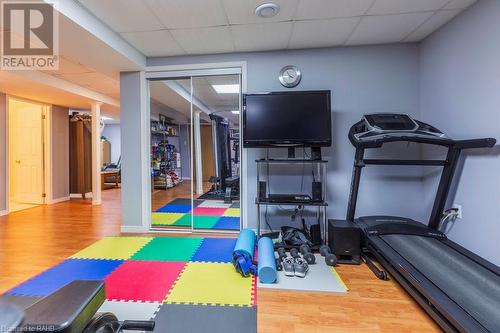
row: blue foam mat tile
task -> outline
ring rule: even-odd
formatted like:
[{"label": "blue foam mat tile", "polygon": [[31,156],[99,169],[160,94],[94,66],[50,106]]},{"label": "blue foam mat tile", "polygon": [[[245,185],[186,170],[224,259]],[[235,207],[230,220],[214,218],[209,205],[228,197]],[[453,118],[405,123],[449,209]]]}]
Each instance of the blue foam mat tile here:
[{"label": "blue foam mat tile", "polygon": [[124,260],[107,260],[85,259],[68,259],[5,293],[8,295],[41,296],[46,296],[54,292],[74,280],[102,280],[122,264]]},{"label": "blue foam mat tile", "polygon": [[193,305],[163,304],[154,318],[156,324],[154,332],[161,333],[193,333],[197,332],[210,333],[257,333],[257,314],[256,307],[213,306]]},{"label": "blue foam mat tile", "polygon": [[232,217],[222,216],[217,222],[212,229],[236,230],[240,230],[240,218],[238,217]]},{"label": "blue foam mat tile", "polygon": [[167,213],[188,213],[190,210],[191,212],[191,205],[181,204],[170,204],[170,203],[156,210],[156,212]]},{"label": "blue foam mat tile", "polygon": [[205,262],[232,262],[232,253],[234,249],[236,242],[236,238],[205,238],[200,246],[190,261]]}]

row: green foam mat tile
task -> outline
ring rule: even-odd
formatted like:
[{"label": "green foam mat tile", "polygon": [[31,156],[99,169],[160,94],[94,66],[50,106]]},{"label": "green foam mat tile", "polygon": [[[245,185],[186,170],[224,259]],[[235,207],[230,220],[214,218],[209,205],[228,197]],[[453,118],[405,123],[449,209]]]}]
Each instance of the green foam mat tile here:
[{"label": "green foam mat tile", "polygon": [[221,217],[215,216],[194,216],[194,228],[201,229],[212,229],[216,224],[220,218]]},{"label": "green foam mat tile", "polygon": [[185,214],[184,216],[177,220],[173,223],[170,225],[177,226],[184,226],[191,227],[192,221],[192,215],[190,214]]},{"label": "green foam mat tile", "polygon": [[157,237],[152,240],[131,258],[133,260],[167,261],[189,261],[201,244],[204,238],[191,238],[169,237]]}]

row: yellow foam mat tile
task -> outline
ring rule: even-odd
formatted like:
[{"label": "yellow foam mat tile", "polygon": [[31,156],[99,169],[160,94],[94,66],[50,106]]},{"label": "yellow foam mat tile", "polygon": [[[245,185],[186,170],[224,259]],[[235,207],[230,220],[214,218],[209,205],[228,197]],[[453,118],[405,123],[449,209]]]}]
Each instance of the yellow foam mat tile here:
[{"label": "yellow foam mat tile", "polygon": [[253,306],[254,292],[255,287],[252,282],[252,277],[245,278],[236,272],[232,264],[228,263],[207,263],[189,262],[186,266],[165,300],[165,303],[174,304],[191,304],[214,305],[243,306]]},{"label": "yellow foam mat tile", "polygon": [[186,214],[180,213],[169,213],[153,212],[152,215],[152,225],[171,225],[184,216]]},{"label": "yellow foam mat tile", "polygon": [[124,260],[128,259],[154,238],[151,237],[106,237],[82,250],[71,257],[72,258],[95,259]]},{"label": "yellow foam mat tile", "polygon": [[240,217],[240,208],[229,208],[224,212],[223,216],[230,217]]}]

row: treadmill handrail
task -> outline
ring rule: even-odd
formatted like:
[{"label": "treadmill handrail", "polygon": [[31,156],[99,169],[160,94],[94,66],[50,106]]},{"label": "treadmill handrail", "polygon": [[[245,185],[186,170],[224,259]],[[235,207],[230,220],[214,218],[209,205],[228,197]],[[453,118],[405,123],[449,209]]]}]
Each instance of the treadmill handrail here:
[{"label": "treadmill handrail", "polygon": [[[435,136],[426,132],[412,131],[398,131],[382,133],[371,138],[367,137],[360,140],[355,136],[363,125],[364,127],[364,120],[360,120],[350,128],[348,137],[353,146],[357,148],[381,148],[385,143],[394,142],[410,142],[434,145],[448,147],[453,147],[458,149],[489,148],[493,147],[496,143],[496,139],[492,138],[466,139],[467,140],[455,140],[445,137]],[[420,124],[428,125],[421,122],[417,122]]]},{"label": "treadmill handrail", "polygon": [[487,148],[492,148],[497,143],[496,139],[492,138],[482,138],[478,139],[458,140],[456,140],[455,143],[454,147],[458,149],[466,149]]}]

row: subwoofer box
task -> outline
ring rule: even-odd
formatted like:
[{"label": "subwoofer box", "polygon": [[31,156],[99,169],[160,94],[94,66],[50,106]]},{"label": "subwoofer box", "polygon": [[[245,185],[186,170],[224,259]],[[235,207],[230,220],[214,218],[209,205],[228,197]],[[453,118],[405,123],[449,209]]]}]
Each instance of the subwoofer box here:
[{"label": "subwoofer box", "polygon": [[328,236],[329,246],[333,254],[336,255],[340,264],[360,264],[361,246],[361,229],[353,223],[345,220],[328,219]]}]

